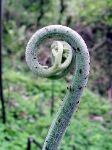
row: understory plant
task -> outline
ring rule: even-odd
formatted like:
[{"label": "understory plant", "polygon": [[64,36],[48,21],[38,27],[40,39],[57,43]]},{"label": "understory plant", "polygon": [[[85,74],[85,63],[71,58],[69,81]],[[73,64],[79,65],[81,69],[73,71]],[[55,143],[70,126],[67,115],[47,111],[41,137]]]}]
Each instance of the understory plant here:
[{"label": "understory plant", "polygon": [[[72,80],[67,90],[66,94],[63,100],[63,103],[56,115],[54,119],[53,123],[52,123],[47,136],[44,143],[42,150],[57,150],[59,147],[62,138],[64,134],[72,116],[74,111],[76,111],[77,107],[78,107],[83,90],[87,83],[90,69],[90,62],[89,53],[86,45],[84,41],[80,35],[76,32],[68,27],[60,25],[50,25],[39,30],[35,33],[34,34],[29,41],[26,48],[26,61],[30,69],[39,76],[42,77],[46,77],[52,79],[57,79],[62,77],[66,75],[71,69],[75,64],[75,69]],[[39,50],[39,46],[48,38],[57,38],[62,39],[58,41],[54,41],[51,46],[52,52],[52,65],[51,67],[45,66],[43,66],[39,63],[37,50],[38,51]]]}]

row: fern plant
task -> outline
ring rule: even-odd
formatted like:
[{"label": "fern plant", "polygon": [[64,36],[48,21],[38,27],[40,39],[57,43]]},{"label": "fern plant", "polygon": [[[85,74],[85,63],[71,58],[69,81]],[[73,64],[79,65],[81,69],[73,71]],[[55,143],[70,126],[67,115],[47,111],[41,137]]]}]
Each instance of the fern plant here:
[{"label": "fern plant", "polygon": [[[50,25],[39,30],[32,36],[27,45],[26,50],[26,61],[30,69],[39,76],[42,77],[46,77],[52,79],[57,79],[62,77],[68,73],[74,64],[76,66],[74,71],[73,78],[69,87],[67,87],[67,91],[65,96],[63,100],[63,104],[56,115],[52,124],[50,128],[47,136],[44,143],[42,150],[57,150],[59,147],[62,138],[69,123],[71,118],[74,111],[76,111],[77,107],[79,104],[80,99],[82,95],[83,90],[87,83],[90,67],[90,62],[89,53],[86,45],[84,41],[78,33],[68,27],[60,25]],[[50,67],[40,65],[38,59],[37,55],[37,51],[44,40],[48,39],[49,38],[61,38],[61,41],[54,41],[52,45],[51,44],[52,53],[52,57],[53,65]],[[64,57],[64,62],[63,60]]]}]

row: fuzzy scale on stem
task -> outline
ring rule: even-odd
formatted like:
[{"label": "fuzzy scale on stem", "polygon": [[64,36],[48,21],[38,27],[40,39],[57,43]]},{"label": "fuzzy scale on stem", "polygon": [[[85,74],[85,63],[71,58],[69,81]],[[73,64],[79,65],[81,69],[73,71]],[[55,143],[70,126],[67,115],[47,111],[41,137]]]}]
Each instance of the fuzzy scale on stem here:
[{"label": "fuzzy scale on stem", "polygon": [[[78,33],[68,27],[60,25],[50,25],[39,30],[32,36],[27,45],[26,50],[26,60],[28,65],[31,70],[39,76],[46,77],[53,79],[55,79],[59,78],[68,73],[72,66],[76,64],[76,66],[70,86],[67,88],[67,92],[63,100],[63,104],[57,114],[50,128],[47,136],[44,143],[42,150],[57,150],[59,147],[62,138],[69,123],[73,113],[76,109],[79,103],[83,90],[87,83],[90,67],[90,62],[89,53],[86,45],[84,41]],[[63,67],[61,72],[61,61],[59,58],[60,62],[58,63],[57,60],[56,55],[58,55],[59,49],[63,50],[62,49],[64,44],[58,43],[57,46],[58,48],[56,53],[56,47],[54,47],[54,63],[58,64],[58,69],[55,68],[54,65],[49,68],[44,68],[39,64],[37,56],[37,49],[39,46],[45,39],[50,38],[55,38],[53,37],[59,38],[68,43],[69,47],[68,50],[70,51],[68,55],[68,57],[72,56],[72,60],[70,62],[70,58],[68,61],[69,63],[65,65],[64,70]],[[61,52],[62,54],[63,56],[63,52]],[[67,57],[65,61],[68,59]],[[60,58],[62,57],[61,55]]]}]

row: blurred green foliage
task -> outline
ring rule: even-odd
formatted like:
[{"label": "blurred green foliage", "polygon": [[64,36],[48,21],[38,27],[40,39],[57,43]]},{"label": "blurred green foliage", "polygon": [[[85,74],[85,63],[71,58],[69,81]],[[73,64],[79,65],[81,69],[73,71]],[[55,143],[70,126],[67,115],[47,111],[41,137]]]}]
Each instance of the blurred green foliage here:
[{"label": "blurred green foliage", "polygon": [[109,15],[111,15],[112,5],[112,1],[110,0],[104,1],[106,0],[85,0],[87,1],[81,0],[77,1],[71,0],[71,4],[69,1],[68,3],[69,7],[68,8],[68,12],[70,13],[66,13],[73,16],[74,20],[74,22],[83,22],[84,25],[91,24],[95,25],[97,22],[97,24],[100,23],[111,26],[112,24],[112,17]]},{"label": "blurred green foliage", "polygon": [[[0,148],[3,150],[15,149],[19,150],[21,149],[25,149],[27,144],[27,137],[31,136],[40,143],[43,144],[45,138],[48,131],[50,125],[56,112],[62,103],[61,98],[62,100],[64,96],[66,91],[67,84],[64,79],[60,79],[59,81],[55,81],[55,114],[51,117],[50,113],[51,105],[50,107],[51,95],[51,91],[52,85],[50,80],[37,78],[36,76],[31,73],[27,71],[24,65],[20,64],[24,69],[24,71],[20,70],[17,68],[9,72],[8,67],[4,63],[4,90],[6,102],[7,118],[8,120],[5,126],[0,122]],[[82,100],[78,109],[78,111],[73,117],[61,145],[61,150],[81,150],[85,149],[90,150],[107,150],[105,149],[112,150],[112,145],[111,143],[112,139],[112,127],[111,129],[112,121],[111,106],[108,101],[94,94],[86,89],[83,95]],[[32,149],[39,149],[32,143]]]}]

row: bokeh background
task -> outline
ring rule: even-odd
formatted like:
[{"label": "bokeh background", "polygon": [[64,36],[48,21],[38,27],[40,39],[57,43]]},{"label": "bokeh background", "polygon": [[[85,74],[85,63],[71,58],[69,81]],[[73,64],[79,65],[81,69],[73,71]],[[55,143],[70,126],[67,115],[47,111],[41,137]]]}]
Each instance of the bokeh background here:
[{"label": "bokeh background", "polygon": [[[62,150],[112,150],[112,0],[55,0],[5,0],[2,5],[3,9],[3,13],[2,54],[3,99],[5,103],[5,123],[2,123],[3,116],[2,113],[2,106],[0,103],[0,150],[37,150],[41,149],[51,123],[58,109],[62,103],[61,98],[62,100],[66,92],[66,86],[70,83],[72,76],[72,71],[65,77],[61,79],[53,81],[47,79],[43,79],[37,76],[30,71],[25,61],[25,49],[28,41],[35,31],[45,26],[53,24],[58,24],[65,25],[77,31],[84,39],[89,49],[91,60],[91,70],[88,85],[83,95],[78,111],[74,114],[70,124],[62,141],[60,148]],[[39,59],[41,64],[51,66],[51,61],[50,46],[53,39],[45,42],[40,51]]]}]

